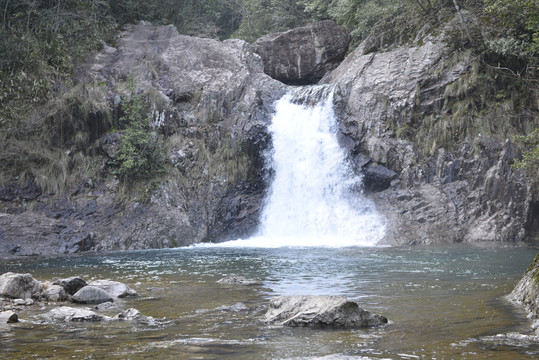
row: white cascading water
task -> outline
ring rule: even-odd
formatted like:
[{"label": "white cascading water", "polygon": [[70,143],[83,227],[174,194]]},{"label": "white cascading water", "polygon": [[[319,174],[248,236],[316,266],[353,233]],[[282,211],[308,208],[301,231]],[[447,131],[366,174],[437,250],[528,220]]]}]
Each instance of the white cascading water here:
[{"label": "white cascading water", "polygon": [[273,145],[270,162],[274,171],[274,176],[261,217],[261,224],[257,235],[249,239],[242,239],[219,244],[221,246],[276,247],[289,246],[321,246],[334,247],[375,245],[383,236],[385,231],[384,220],[376,211],[373,204],[362,196],[360,189],[362,179],[353,173],[345,161],[345,155],[337,140],[337,124],[333,109],[333,98],[332,91],[325,91],[327,95],[314,106],[293,103],[293,94],[288,94],[277,102],[276,111],[269,129],[272,135]]}]

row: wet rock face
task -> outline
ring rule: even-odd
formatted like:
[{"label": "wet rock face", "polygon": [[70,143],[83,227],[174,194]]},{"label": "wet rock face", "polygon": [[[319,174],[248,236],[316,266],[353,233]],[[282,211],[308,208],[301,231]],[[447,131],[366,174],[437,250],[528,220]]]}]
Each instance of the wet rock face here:
[{"label": "wet rock face", "polygon": [[302,85],[317,83],[327,72],[335,68],[344,58],[350,41],[350,37],[348,32],[331,20],[327,20],[304,27],[293,29],[285,32],[266,35],[257,40],[253,44],[253,50],[262,57],[266,74],[287,84]]},{"label": "wet rock face", "polygon": [[17,199],[28,200],[33,200],[40,196],[42,192],[35,182],[31,181],[23,184],[22,185],[15,182],[6,183],[0,187],[0,201],[12,201]]},{"label": "wet rock face", "polygon": [[539,252],[523,277],[508,296],[509,300],[522,306],[523,306],[533,320],[533,327],[537,336],[539,336],[539,262]]},{"label": "wet rock face", "polygon": [[389,320],[381,315],[374,314],[359,307],[357,303],[348,300],[342,296],[281,296],[270,299],[269,308],[264,318],[264,322],[268,324],[281,325],[293,327],[338,328],[347,328],[349,329],[380,326],[386,324]]}]

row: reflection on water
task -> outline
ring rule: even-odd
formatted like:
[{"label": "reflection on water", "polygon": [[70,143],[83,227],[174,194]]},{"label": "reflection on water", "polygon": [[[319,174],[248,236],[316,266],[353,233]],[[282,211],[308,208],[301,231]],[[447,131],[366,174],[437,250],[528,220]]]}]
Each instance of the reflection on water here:
[{"label": "reflection on water", "polygon": [[[325,359],[366,359],[467,358],[532,359],[539,355],[537,338],[518,334],[528,331],[530,325],[524,314],[504,301],[502,296],[511,290],[535,255],[535,250],[522,248],[486,249],[456,246],[449,248],[292,248],[269,249],[227,248],[198,248],[117,253],[0,263],[0,271],[29,272],[40,280],[79,275],[88,280],[106,278],[125,282],[138,291],[140,297],[118,301],[119,308],[103,314],[112,316],[125,308],[133,307],[159,320],[154,325],[125,322],[51,324],[44,321],[42,314],[51,308],[47,304],[37,305],[18,313],[23,322],[0,330],[0,346],[6,359],[38,358],[139,359],[145,358],[202,359],[219,359],[225,356],[237,359],[297,359],[321,357]],[[336,331],[266,327],[258,321],[264,313],[267,300],[272,296],[289,294],[340,294],[356,300],[365,308],[387,316],[393,323],[380,329]],[[259,286],[237,286],[220,284],[216,281],[231,274],[261,281]],[[243,302],[248,309],[235,311],[228,306]]]}]

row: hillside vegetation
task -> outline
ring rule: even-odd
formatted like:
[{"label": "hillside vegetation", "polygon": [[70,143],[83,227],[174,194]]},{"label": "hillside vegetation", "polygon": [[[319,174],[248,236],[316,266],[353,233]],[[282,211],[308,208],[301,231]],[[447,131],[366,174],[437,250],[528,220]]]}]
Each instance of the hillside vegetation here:
[{"label": "hillside vegetation", "polygon": [[[133,114],[131,110],[137,107],[143,114],[147,109],[137,94],[126,92],[125,113],[114,114],[97,99],[102,98],[106,89],[79,83],[77,67],[85,55],[106,45],[114,46],[117,33],[126,25],[146,20],[155,24],[174,24],[182,34],[222,39],[239,38],[251,41],[267,33],[285,30],[323,19],[333,19],[352,33],[352,48],[367,40],[367,51],[383,51],[389,47],[410,43],[420,45],[425,37],[436,33],[440,24],[459,15],[464,36],[455,36],[455,56],[475,56],[480,60],[468,78],[464,78],[448,92],[447,97],[452,107],[445,120],[449,123],[436,135],[444,141],[431,144],[424,150],[427,155],[436,147],[447,146],[468,136],[466,123],[468,119],[495,116],[487,112],[492,103],[500,103],[503,109],[510,125],[508,133],[523,144],[524,155],[516,165],[536,173],[539,162],[539,131],[534,130],[537,126],[537,92],[539,85],[539,0],[360,0],[157,0],[152,2],[137,0],[0,0],[0,162],[2,166],[0,184],[10,181],[35,181],[45,192],[56,193],[98,171],[115,175],[122,181],[156,176],[162,171],[160,149],[159,133],[148,135],[146,117]],[[120,156],[105,169],[92,149],[95,141],[112,127],[122,131],[138,149],[154,149],[144,159],[136,159],[126,142]],[[397,129],[401,137],[417,140],[432,128],[409,128]],[[495,133],[508,128],[505,123],[485,130]],[[149,167],[149,163],[159,165],[157,170]]]}]

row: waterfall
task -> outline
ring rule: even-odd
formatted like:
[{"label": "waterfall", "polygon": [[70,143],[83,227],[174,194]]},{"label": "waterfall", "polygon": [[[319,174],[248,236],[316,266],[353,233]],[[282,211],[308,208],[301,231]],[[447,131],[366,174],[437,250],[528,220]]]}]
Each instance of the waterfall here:
[{"label": "waterfall", "polygon": [[268,155],[268,162],[272,167],[274,175],[263,209],[258,233],[254,238],[223,243],[232,246],[278,247],[283,246],[373,246],[384,236],[384,220],[376,211],[373,204],[364,197],[361,191],[361,176],[354,174],[347,162],[345,154],[337,139],[337,122],[333,109],[333,89],[325,87],[300,88],[294,93],[287,94],[276,103],[276,112],[269,127],[273,143],[272,151]]}]

